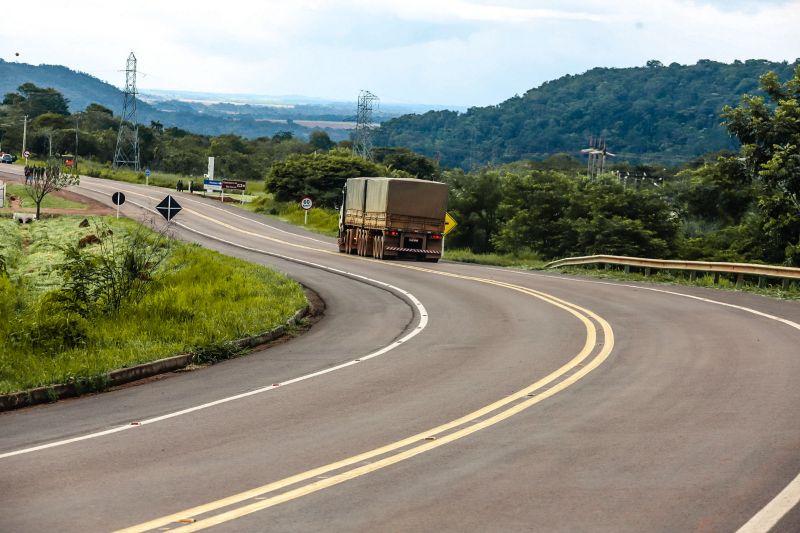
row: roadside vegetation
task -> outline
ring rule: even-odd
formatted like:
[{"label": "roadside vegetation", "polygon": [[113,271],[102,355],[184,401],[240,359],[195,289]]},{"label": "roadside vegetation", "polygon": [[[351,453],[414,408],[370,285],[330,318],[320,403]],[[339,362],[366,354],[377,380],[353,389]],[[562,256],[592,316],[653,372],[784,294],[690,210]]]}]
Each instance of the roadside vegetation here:
[{"label": "roadside vegetation", "polygon": [[22,225],[0,218],[0,394],[51,384],[72,383],[86,390],[103,388],[103,377],[108,371],[192,351],[199,363],[232,356],[240,351],[230,341],[263,333],[283,323],[307,302],[300,286],[287,278],[265,268],[190,245],[179,243],[126,219],[98,218],[81,228],[82,217],[66,216]]},{"label": "roadside vegetation", "polygon": [[337,210],[321,207],[314,207],[308,211],[308,222],[304,224],[305,212],[296,202],[279,202],[274,200],[272,195],[261,195],[251,204],[246,204],[247,208],[255,212],[273,216],[278,219],[297,225],[318,233],[329,236],[336,236],[338,232],[338,224],[339,214]]}]

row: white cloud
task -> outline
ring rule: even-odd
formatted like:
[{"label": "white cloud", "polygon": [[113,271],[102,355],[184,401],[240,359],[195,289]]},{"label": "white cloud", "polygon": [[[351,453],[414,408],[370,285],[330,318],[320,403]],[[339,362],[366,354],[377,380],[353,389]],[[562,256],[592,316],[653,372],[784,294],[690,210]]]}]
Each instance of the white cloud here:
[{"label": "white cloud", "polygon": [[140,87],[268,94],[290,94],[353,99],[360,88],[370,89],[388,100],[466,105],[484,105],[498,102],[562,74],[582,72],[596,66],[641,66],[648,59],[691,64],[702,58],[725,61],[753,58],[793,61],[799,53],[800,1],[777,2],[661,0],[657,2],[581,0],[549,1],[389,0],[307,0],[251,2],[232,0],[225,2],[143,0],[132,10],[128,4],[93,0],[58,1],[32,0],[26,4],[27,17],[35,23],[17,22],[0,26],[0,57],[11,61],[17,51],[21,62],[63,64],[122,86],[124,62],[132,49],[139,59]]}]

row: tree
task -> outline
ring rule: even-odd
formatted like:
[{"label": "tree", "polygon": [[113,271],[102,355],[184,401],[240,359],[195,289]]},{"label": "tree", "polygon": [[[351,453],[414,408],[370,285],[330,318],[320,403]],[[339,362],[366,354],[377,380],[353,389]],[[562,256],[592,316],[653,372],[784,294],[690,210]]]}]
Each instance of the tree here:
[{"label": "tree", "polygon": [[327,133],[321,130],[315,130],[310,133],[309,139],[309,144],[316,149],[323,151],[327,151],[334,147],[335,143],[332,141]]},{"label": "tree", "polygon": [[570,211],[570,202],[576,196],[577,188],[575,181],[558,172],[549,171],[545,172],[531,172],[524,175],[512,174],[503,181],[503,199],[500,205],[501,216],[506,222],[493,240],[500,252],[511,253],[522,250],[531,250],[547,258],[567,255],[573,249],[577,237],[573,228]]},{"label": "tree", "polygon": [[461,168],[445,173],[444,180],[449,185],[449,194],[448,209],[458,221],[458,225],[447,238],[450,245],[455,247],[466,246],[476,253],[486,253],[494,250],[492,238],[500,228],[499,206],[503,198],[502,191],[502,177],[499,171],[486,169],[467,175]]},{"label": "tree", "polygon": [[272,136],[272,140],[277,143],[290,140],[294,138],[293,132],[289,131],[281,131]]},{"label": "tree", "polygon": [[312,196],[317,206],[334,207],[340,201],[342,188],[347,179],[353,177],[374,176],[385,175],[385,169],[374,163],[365,160],[341,149],[322,154],[294,155],[274,164],[267,175],[266,184],[267,190],[275,194],[275,199],[279,201],[297,201],[306,196]]},{"label": "tree", "polygon": [[372,154],[375,161],[384,165],[392,169],[403,171],[414,177],[421,179],[436,180],[440,177],[440,171],[435,161],[405,148],[374,148]]},{"label": "tree", "polygon": [[771,101],[769,104],[763,96],[744,95],[738,107],[725,106],[723,110],[724,124],[730,132],[738,138],[742,144],[740,153],[747,170],[762,189],[757,206],[762,217],[762,229],[774,252],[782,251],[783,261],[791,265],[800,265],[800,64],[795,69],[793,78],[781,85],[776,73],[769,72],[760,77],[760,87]]},{"label": "tree", "polygon": [[36,204],[36,218],[40,219],[41,204],[44,198],[50,193],[58,191],[68,186],[79,184],[80,178],[76,175],[62,172],[62,165],[60,160],[52,158],[47,161],[46,166],[35,169],[30,178],[26,182],[25,188],[26,192]]},{"label": "tree", "polygon": [[18,91],[25,99],[20,103],[25,113],[33,117],[49,112],[64,115],[69,115],[68,100],[59,92],[52,88],[41,88],[29,82],[19,86]]},{"label": "tree", "polygon": [[17,93],[7,93],[4,97],[2,104],[5,105],[16,105],[20,104],[25,101],[25,97]]}]

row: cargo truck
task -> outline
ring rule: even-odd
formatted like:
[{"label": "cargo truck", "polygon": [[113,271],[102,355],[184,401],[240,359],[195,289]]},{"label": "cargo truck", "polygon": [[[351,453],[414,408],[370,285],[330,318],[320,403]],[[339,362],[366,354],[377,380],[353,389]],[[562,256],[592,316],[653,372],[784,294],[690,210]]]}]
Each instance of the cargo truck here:
[{"label": "cargo truck", "polygon": [[437,262],[441,256],[448,189],[446,184],[415,179],[376,177],[349,178],[343,190],[343,199],[340,211],[338,242],[340,252],[384,259],[406,257],[433,262]]}]

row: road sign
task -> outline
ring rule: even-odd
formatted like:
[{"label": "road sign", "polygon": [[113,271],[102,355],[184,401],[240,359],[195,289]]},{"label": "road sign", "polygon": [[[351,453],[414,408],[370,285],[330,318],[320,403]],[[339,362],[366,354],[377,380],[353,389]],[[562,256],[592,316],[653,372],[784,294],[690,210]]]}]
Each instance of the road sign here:
[{"label": "road sign", "polygon": [[203,183],[204,185],[204,189],[209,192],[216,191],[218,192],[223,190],[223,185],[222,181],[218,180],[204,179]]},{"label": "road sign", "polygon": [[445,216],[444,231],[444,235],[446,235],[451,231],[457,226],[457,222],[450,214],[446,212]]},{"label": "road sign", "polygon": [[301,201],[300,205],[304,210],[308,210],[312,208],[313,207],[313,203],[312,199],[308,197],[304,197]]},{"label": "road sign", "polygon": [[149,177],[151,173],[150,174],[150,169],[146,169],[145,172],[145,176],[148,177]]},{"label": "road sign", "polygon": [[31,153],[28,151],[24,151],[23,153],[23,157],[27,158],[26,159],[30,157]]},{"label": "road sign", "polygon": [[231,189],[232,190],[245,190],[247,185],[246,181],[226,180],[221,180],[221,188],[227,190]]},{"label": "road sign", "polygon": [[115,192],[112,196],[112,201],[116,206],[122,205],[125,201],[125,197],[124,193],[119,192]]},{"label": "road sign", "polygon": [[175,199],[168,195],[155,207],[163,217],[168,221],[175,217],[182,208]]}]

